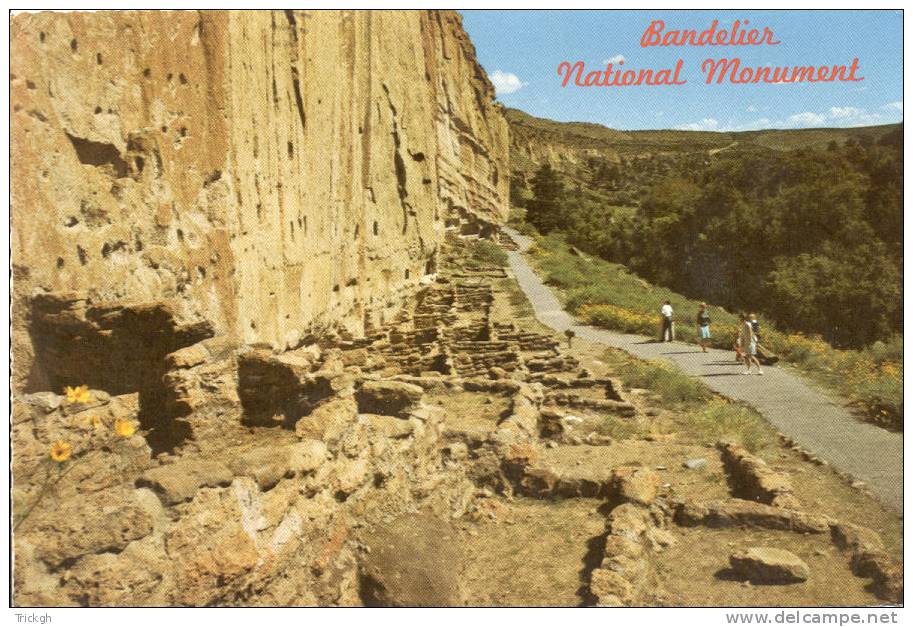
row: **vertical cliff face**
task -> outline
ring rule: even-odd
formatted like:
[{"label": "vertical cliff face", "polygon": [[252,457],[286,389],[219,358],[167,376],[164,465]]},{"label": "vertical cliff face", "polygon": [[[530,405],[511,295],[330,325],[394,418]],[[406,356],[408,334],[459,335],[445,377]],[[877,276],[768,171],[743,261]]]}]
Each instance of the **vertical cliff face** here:
[{"label": "vertical cliff face", "polygon": [[357,334],[368,324],[379,324],[435,267],[435,256],[446,229],[473,223],[496,224],[507,216],[508,128],[457,14],[448,12],[256,12],[115,12],[19,15],[12,20],[11,80],[13,261],[16,281],[14,342],[20,377],[34,363],[27,322],[36,292],[72,292],[70,308],[163,300],[179,323],[203,319],[237,343],[264,343],[280,349],[295,345],[312,329],[340,325]]}]

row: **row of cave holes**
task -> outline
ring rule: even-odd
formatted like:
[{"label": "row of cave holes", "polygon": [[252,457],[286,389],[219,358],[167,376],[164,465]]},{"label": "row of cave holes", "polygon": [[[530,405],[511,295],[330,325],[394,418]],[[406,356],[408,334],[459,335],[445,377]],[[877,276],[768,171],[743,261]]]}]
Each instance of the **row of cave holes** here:
[{"label": "row of cave holes", "polygon": [[[359,282],[357,278],[353,278],[348,280],[345,285],[347,287],[352,287],[356,286]],[[411,274],[410,270],[408,268],[404,270],[404,279],[407,280],[410,278]],[[332,289],[337,294],[340,290],[340,284],[335,284]]]},{"label": "row of cave holes", "polygon": [[[70,40],[70,48],[73,53],[78,52],[78,42],[76,38]],[[183,85],[187,85],[189,81],[183,73],[179,73],[179,82]],[[103,59],[101,53],[96,53],[96,61],[97,65],[103,65]],[[146,67],[143,71],[143,76],[147,78],[151,78],[151,69]],[[46,40],[46,33],[42,31],[39,34],[39,41],[43,44]],[[169,73],[166,78],[170,83],[173,78],[173,73]]]},{"label": "row of cave holes", "polygon": [[[307,235],[307,216],[297,218],[298,229],[302,231],[305,236]],[[296,220],[292,220],[289,222],[290,228],[291,239],[294,241]],[[374,220],[372,228],[373,235],[379,235],[379,222]],[[357,239],[360,232],[360,225],[356,225],[353,234],[354,238]]]},{"label": "row of cave holes", "polygon": [[[428,260],[425,267],[425,274],[431,274],[434,272],[435,264],[433,260]],[[358,278],[352,278],[346,283],[346,287],[352,287],[358,285]],[[410,271],[407,267],[404,271],[404,279],[407,280],[412,276]],[[333,286],[333,291],[338,293],[340,289],[339,283]]]},{"label": "row of cave holes", "polygon": [[[109,258],[112,253],[119,250],[126,250],[127,244],[122,241],[116,241],[113,245],[107,242],[103,246],[100,252],[103,258]],[[77,255],[82,266],[86,265],[88,261],[88,252],[80,245],[76,245]],[[199,280],[204,280],[207,275],[206,269],[198,265],[196,269]],[[65,260],[61,257],[56,258],[56,266],[59,270],[65,267]],[[138,252],[143,250],[143,243],[137,238],[134,250]],[[153,269],[158,269],[158,264],[152,263]]]},{"label": "row of cave holes", "polygon": [[[101,256],[106,259],[113,253],[120,250],[125,250],[128,246],[126,242],[119,240],[114,243],[105,242],[101,249]],[[76,245],[76,251],[81,265],[86,265],[88,261],[88,251],[80,245]],[[138,252],[143,250],[143,244],[141,240],[137,239],[134,245],[134,250]],[[65,260],[61,257],[56,258],[56,265],[58,269],[62,269],[65,265]]]}]

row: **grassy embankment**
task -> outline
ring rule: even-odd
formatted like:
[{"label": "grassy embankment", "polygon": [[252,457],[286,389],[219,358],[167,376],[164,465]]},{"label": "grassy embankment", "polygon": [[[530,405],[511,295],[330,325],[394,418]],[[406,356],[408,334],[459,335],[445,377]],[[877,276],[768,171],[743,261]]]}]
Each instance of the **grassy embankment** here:
[{"label": "grassy embankment", "polygon": [[[699,302],[647,282],[632,274],[623,266],[581,253],[574,254],[560,235],[542,236],[532,233],[536,242],[529,256],[548,284],[558,288],[568,310],[585,323],[621,331],[654,336],[658,335],[658,308],[668,298],[677,314],[677,339],[688,342],[697,341],[697,329],[693,321],[698,310]],[[818,337],[780,331],[760,317],[763,344],[785,361],[850,400],[865,418],[883,426],[903,430],[903,347],[901,337],[888,343],[877,342],[864,350],[837,350]],[[736,314],[711,306],[712,347],[724,349],[733,348],[738,326]]]}]

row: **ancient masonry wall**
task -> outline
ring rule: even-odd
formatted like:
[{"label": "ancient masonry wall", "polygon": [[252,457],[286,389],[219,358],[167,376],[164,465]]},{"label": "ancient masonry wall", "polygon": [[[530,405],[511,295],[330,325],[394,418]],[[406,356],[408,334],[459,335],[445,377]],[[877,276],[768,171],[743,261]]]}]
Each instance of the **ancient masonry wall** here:
[{"label": "ancient masonry wall", "polygon": [[187,11],[183,12],[117,12],[17,15],[11,20],[12,192],[12,237],[14,276],[14,355],[19,386],[36,370],[28,329],[29,305],[35,293],[72,291],[92,304],[165,301],[180,320],[208,320],[216,333],[241,343],[293,348],[314,327],[340,325],[357,334],[389,315],[435,266],[438,248],[448,227],[475,228],[504,221],[507,212],[508,128],[456,12]]}]

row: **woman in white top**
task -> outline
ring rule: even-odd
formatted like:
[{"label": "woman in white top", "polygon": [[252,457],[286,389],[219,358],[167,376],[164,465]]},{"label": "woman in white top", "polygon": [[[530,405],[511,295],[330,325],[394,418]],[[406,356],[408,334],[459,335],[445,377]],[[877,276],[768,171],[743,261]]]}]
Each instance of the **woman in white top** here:
[{"label": "woman in white top", "polygon": [[747,375],[751,373],[751,366],[753,362],[757,366],[757,375],[763,375],[761,365],[757,357],[757,337],[754,331],[753,326],[747,315],[741,313],[740,317],[741,321],[740,342],[744,361],[746,368],[743,374]]}]

